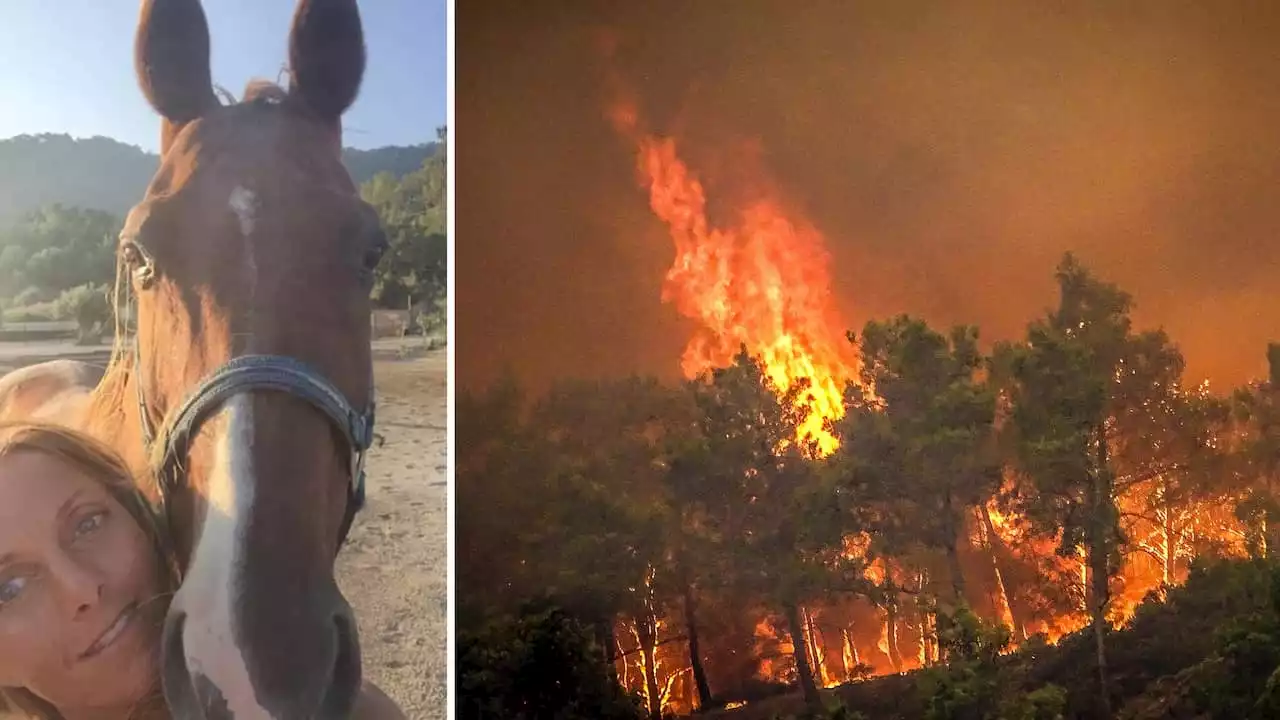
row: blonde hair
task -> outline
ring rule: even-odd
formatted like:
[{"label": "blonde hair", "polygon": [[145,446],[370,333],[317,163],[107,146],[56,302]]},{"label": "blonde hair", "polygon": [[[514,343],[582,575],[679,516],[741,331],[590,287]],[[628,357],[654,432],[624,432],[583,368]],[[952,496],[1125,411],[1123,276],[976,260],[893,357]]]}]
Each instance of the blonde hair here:
[{"label": "blonde hair", "polygon": [[[61,460],[97,482],[124,509],[143,531],[155,553],[161,573],[161,592],[166,596],[177,588],[177,566],[169,541],[164,535],[148,501],[141,493],[130,470],[121,457],[108,445],[85,433],[54,424],[28,421],[0,421],[0,459],[24,452],[33,452]],[[11,717],[7,712],[18,711],[18,716],[42,720],[61,720],[61,714],[47,702],[30,691],[19,688],[0,688],[0,718]],[[148,716],[164,706],[157,687],[155,696],[143,700],[135,710],[134,717]],[[160,716],[167,717],[167,712],[161,712]]]}]

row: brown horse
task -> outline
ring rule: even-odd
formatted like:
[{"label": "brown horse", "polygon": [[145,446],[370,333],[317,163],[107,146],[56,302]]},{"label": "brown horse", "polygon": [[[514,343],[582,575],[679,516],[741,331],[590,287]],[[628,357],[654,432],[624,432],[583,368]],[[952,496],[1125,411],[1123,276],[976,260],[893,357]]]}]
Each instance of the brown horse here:
[{"label": "brown horse", "polygon": [[184,579],[166,618],[161,666],[165,695],[176,717],[301,718],[347,716],[362,683],[356,623],[334,580],[334,559],[362,497],[363,458],[372,429],[369,283],[387,243],[372,209],[363,202],[341,162],[341,117],[357,96],[365,65],[362,27],[355,0],[299,0],[289,38],[290,87],[252,84],[240,102],[222,104],[211,85],[209,27],[198,0],[143,0],[134,55],[141,90],[161,120],[161,164],[142,201],[130,211],[119,245],[120,291],[130,296],[137,329],[131,342],[117,329],[117,351],[106,373],[63,360],[25,369],[0,380],[0,412],[9,417],[43,415],[86,429],[115,446],[142,478],[158,479],[144,487],[171,531]]}]

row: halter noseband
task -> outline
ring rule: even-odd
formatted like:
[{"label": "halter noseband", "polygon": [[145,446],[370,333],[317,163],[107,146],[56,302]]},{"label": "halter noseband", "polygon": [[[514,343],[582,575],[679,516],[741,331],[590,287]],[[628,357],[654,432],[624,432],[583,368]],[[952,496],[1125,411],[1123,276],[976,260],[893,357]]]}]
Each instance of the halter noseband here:
[{"label": "halter noseband", "polygon": [[319,373],[298,360],[284,356],[255,354],[237,357],[224,364],[202,381],[175,411],[171,413],[158,434],[149,415],[139,373],[140,355],[135,344],[134,353],[135,384],[144,439],[159,485],[159,505],[156,513],[167,529],[169,498],[178,488],[182,464],[201,425],[230,398],[241,393],[265,391],[281,392],[303,400],[322,412],[344,437],[351,452],[348,500],[339,536],[339,548],[344,544],[355,515],[363,507],[365,499],[365,460],[374,438],[375,404],[371,377],[369,403],[364,412],[357,411],[341,392]]}]

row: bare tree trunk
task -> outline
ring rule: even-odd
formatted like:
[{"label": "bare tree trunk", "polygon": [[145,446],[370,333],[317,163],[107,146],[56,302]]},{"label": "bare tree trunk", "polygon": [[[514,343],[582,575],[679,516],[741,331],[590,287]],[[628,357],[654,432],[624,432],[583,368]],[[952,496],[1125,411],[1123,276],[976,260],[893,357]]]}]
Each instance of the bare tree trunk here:
[{"label": "bare tree trunk", "polygon": [[656,656],[656,620],[652,613],[646,612],[643,617],[637,618],[635,622],[637,638],[641,651],[641,659],[645,685],[645,694],[647,701],[647,709],[650,720],[662,720],[662,699],[657,680]]},{"label": "bare tree trunk", "polygon": [[[630,692],[630,662],[628,662],[620,641],[616,641],[617,654],[616,658],[621,658],[622,662],[622,676],[619,683]],[[615,661],[615,676],[616,674],[616,659]]]},{"label": "bare tree trunk", "polygon": [[813,660],[815,672],[815,682],[825,687],[828,681],[828,674],[825,667],[825,658],[817,627],[813,620],[813,614],[805,607],[801,607],[802,618],[806,628],[808,640],[808,650]]},{"label": "bare tree trunk", "polygon": [[1111,717],[1108,675],[1106,658],[1105,637],[1107,631],[1106,622],[1106,611],[1107,575],[1104,568],[1098,567],[1106,562],[1104,558],[1101,562],[1094,560],[1093,583],[1092,622],[1094,630],[1099,678],[1099,698],[1104,717]]},{"label": "bare tree trunk", "polygon": [[967,604],[966,586],[963,569],[958,552],[962,522],[960,521],[959,514],[953,506],[950,495],[948,492],[944,498],[943,511],[945,515],[944,548],[948,563],[955,603],[958,608],[960,604]]},{"label": "bare tree trunk", "polygon": [[979,518],[990,557],[996,586],[998,608],[1001,614],[1001,621],[1005,622],[1006,618],[1014,637],[1021,642],[1026,639],[1025,628],[1016,616],[1004,581],[999,559],[1000,552],[1005,550],[1003,540],[999,535],[990,516],[989,508],[984,503],[978,510]]},{"label": "bare tree trunk", "polygon": [[1268,472],[1265,476],[1267,507],[1262,517],[1262,529],[1261,536],[1264,547],[1263,551],[1264,557],[1269,560],[1274,559],[1276,543],[1272,536],[1275,530],[1270,522],[1270,508],[1275,502],[1275,497],[1272,474]]},{"label": "bare tree trunk", "polygon": [[1107,629],[1106,613],[1109,603],[1110,553],[1113,540],[1113,527],[1115,511],[1104,422],[1097,430],[1098,465],[1093,477],[1092,510],[1089,526],[1090,606],[1095,637],[1099,684],[1099,705],[1104,717],[1112,717],[1111,710],[1105,642]]},{"label": "bare tree trunk", "polygon": [[952,578],[953,606],[957,608],[962,604],[967,605],[966,585],[963,574],[963,569],[959,557],[957,543],[952,539],[945,548],[950,573]]},{"label": "bare tree trunk", "polygon": [[686,582],[684,586],[684,607],[687,629],[689,654],[697,695],[699,709],[706,709],[710,707],[712,702],[712,697],[700,654],[700,643],[696,620],[696,598],[691,584]]},{"label": "bare tree trunk", "polygon": [[886,608],[886,623],[888,650],[889,657],[895,671],[901,673],[903,664],[898,641],[897,630],[897,605],[896,598],[887,603]]},{"label": "bare tree trunk", "polygon": [[617,665],[617,642],[614,628],[615,618],[610,618],[606,621],[598,622],[596,626],[597,640],[601,645],[604,661],[614,682],[618,682]]},{"label": "bare tree trunk", "polygon": [[920,633],[921,655],[922,666],[929,667],[935,663],[936,657],[934,650],[934,631],[931,620],[931,614],[923,601],[925,588],[928,582],[925,571],[920,571],[917,592]]},{"label": "bare tree trunk", "polygon": [[804,628],[802,624],[798,604],[788,601],[784,606],[784,612],[793,646],[793,654],[796,666],[798,678],[806,705],[815,710],[821,707],[820,699],[808,660],[804,635]]},{"label": "bare tree trunk", "polygon": [[855,668],[860,664],[860,661],[857,648],[850,635],[847,628],[841,630],[843,649],[842,655],[845,672],[845,678],[846,682],[853,680]]}]

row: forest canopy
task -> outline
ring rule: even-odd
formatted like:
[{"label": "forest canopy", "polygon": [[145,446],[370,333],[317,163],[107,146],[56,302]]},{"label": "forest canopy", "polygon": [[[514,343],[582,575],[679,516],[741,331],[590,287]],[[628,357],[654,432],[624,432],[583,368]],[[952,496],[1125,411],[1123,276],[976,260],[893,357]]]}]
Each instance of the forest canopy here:
[{"label": "forest canopy", "polygon": [[[1269,591],[1280,541],[1275,520],[1280,461],[1280,344],[1266,348],[1272,374],[1221,395],[1184,379],[1181,351],[1164,331],[1133,326],[1133,297],[1066,254],[1056,269],[1057,305],[1029,322],[1023,337],[983,350],[978,327],[934,328],[918,317],[898,316],[871,322],[849,337],[861,359],[861,373],[845,387],[842,415],[829,424],[840,445],[825,457],[796,434],[804,416],[802,384],[783,394],[746,348],[730,363],[677,385],[643,377],[561,383],[542,396],[528,396],[512,379],[458,398],[458,628],[467,652],[459,661],[469,692],[493,701],[471,717],[538,717],[518,685],[534,676],[504,677],[502,689],[484,684],[501,656],[508,673],[540,673],[548,683],[591,682],[603,672],[633,697],[632,718],[737,706],[794,688],[810,712],[822,712],[823,687],[857,688],[870,676],[886,676],[879,695],[911,699],[919,714],[875,714],[883,718],[1136,717],[1150,687],[1201,710],[1225,692],[1221,675],[1209,671],[1170,690],[1173,676],[1247,652],[1276,655],[1235,681],[1253,703],[1280,661],[1280,639]],[[569,615],[581,630],[558,676],[543,663],[511,669],[513,643],[525,643],[550,606]],[[1241,593],[1214,602],[1247,604],[1237,615],[1188,617],[1180,613],[1214,593]],[[1187,650],[1175,651],[1149,633],[1177,638],[1172,619],[1185,625]],[[598,664],[585,669],[582,646]],[[891,678],[913,672],[906,687]]]}]

